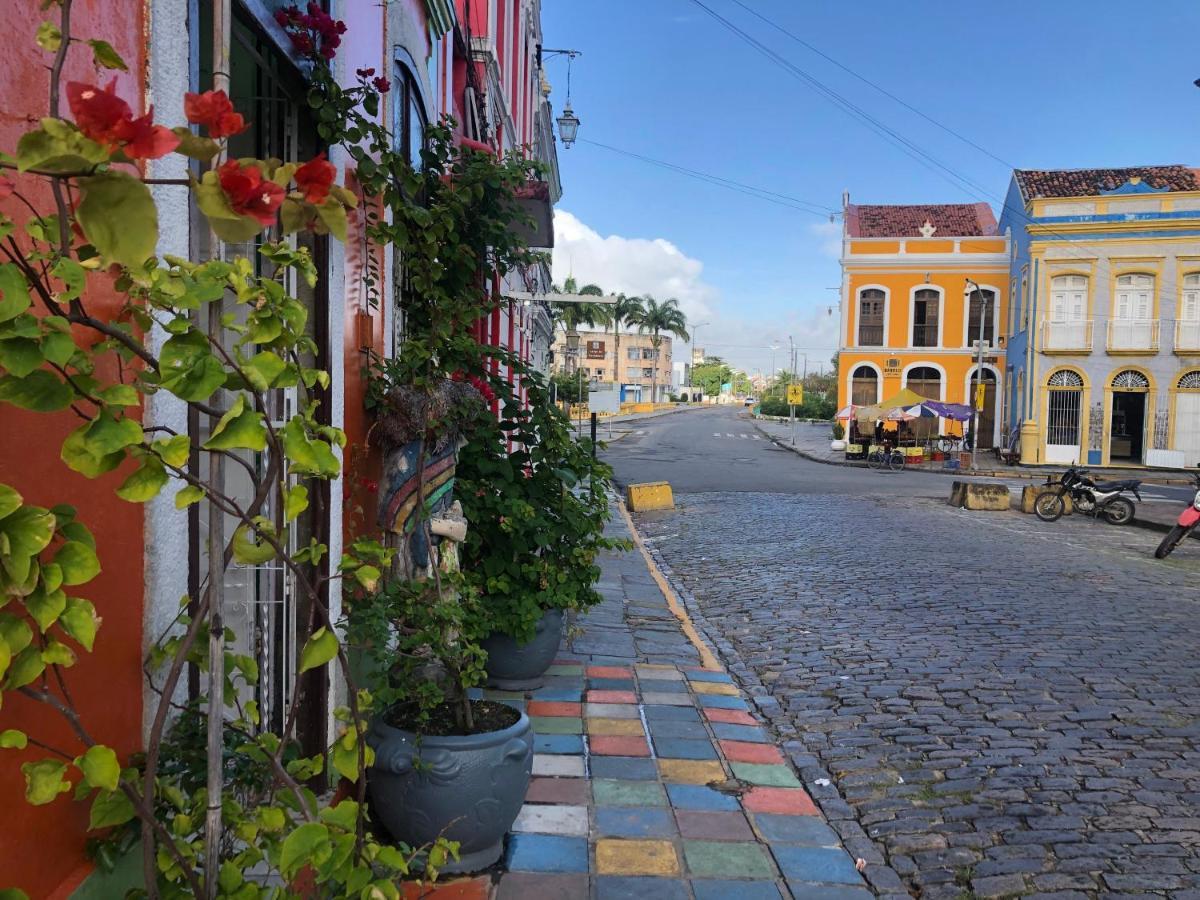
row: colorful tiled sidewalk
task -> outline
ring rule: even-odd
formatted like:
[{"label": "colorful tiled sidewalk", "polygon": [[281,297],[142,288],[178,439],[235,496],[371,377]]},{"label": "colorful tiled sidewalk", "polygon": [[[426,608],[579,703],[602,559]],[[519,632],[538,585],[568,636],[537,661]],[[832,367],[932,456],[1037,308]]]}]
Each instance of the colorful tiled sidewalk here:
[{"label": "colorful tiled sidewalk", "polygon": [[[525,708],[536,732],[532,784],[508,840],[503,874],[450,882],[420,895],[442,900],[689,900],[776,900],[787,897],[854,900],[873,896],[835,832],[827,825],[773,739],[752,713],[728,673],[695,665],[705,657],[687,638],[640,551],[605,554],[599,588],[606,600],[576,624],[570,647],[549,671],[543,687],[527,695],[485,690],[482,695]],[[609,529],[617,536],[629,536],[623,517],[617,516]]]}]

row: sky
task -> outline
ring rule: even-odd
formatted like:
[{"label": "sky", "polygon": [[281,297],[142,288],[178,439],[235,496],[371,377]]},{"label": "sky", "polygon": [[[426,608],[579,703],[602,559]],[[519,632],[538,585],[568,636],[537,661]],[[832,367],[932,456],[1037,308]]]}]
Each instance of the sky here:
[{"label": "sky", "polygon": [[[571,102],[582,123],[577,144],[557,150],[564,192],[556,211],[555,281],[595,282],[609,291],[677,298],[698,332],[696,345],[751,373],[786,367],[790,336],[800,366],[827,370],[836,347],[842,192],[858,203],[937,203],[989,201],[998,214],[1013,169],[1200,163],[1200,54],[1194,49],[1200,14],[1197,0],[1064,0],[991,3],[938,0],[830,2],[819,0],[543,0],[544,46],[582,51],[571,67]],[[633,158],[629,152],[805,202],[773,202]],[[794,70],[819,82],[933,159],[917,157],[835,103]],[[556,116],[566,98],[566,58],[547,59]],[[793,68],[784,67],[712,18],[701,3],[758,41]],[[754,16],[754,12],[805,41],[819,54]],[[820,53],[900,99],[891,99]]]}]

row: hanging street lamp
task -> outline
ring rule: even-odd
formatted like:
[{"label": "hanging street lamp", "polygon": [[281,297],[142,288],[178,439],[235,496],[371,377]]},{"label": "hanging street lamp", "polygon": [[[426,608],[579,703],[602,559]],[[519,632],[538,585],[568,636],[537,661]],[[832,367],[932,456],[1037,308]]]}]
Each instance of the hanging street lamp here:
[{"label": "hanging street lamp", "polygon": [[576,56],[582,55],[580,51],[568,49],[564,50],[544,48],[539,48],[538,53],[539,67],[545,58],[558,55],[564,55],[568,58],[567,87],[566,99],[562,113],[556,120],[559,131],[559,136],[565,149],[569,149],[577,139],[577,134],[580,123],[580,119],[575,115],[571,103],[571,63]]}]

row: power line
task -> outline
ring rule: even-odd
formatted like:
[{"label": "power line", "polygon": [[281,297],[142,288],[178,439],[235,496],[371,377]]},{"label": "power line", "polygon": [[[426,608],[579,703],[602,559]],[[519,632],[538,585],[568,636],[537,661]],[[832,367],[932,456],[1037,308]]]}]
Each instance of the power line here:
[{"label": "power line", "polygon": [[788,195],[742,183],[719,176],[693,169],[585,138],[579,138],[577,142],[595,146],[697,179],[719,187],[723,187],[753,197],[825,218],[837,212],[834,208]]}]

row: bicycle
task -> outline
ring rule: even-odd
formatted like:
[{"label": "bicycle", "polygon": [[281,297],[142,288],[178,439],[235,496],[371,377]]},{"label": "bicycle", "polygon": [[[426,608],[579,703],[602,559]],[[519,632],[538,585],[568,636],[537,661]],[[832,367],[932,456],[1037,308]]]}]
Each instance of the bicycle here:
[{"label": "bicycle", "polygon": [[892,471],[903,470],[905,463],[905,456],[899,449],[886,447],[874,447],[869,453],[867,459],[868,468],[881,470],[885,467]]}]

